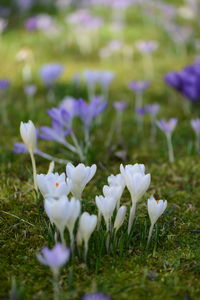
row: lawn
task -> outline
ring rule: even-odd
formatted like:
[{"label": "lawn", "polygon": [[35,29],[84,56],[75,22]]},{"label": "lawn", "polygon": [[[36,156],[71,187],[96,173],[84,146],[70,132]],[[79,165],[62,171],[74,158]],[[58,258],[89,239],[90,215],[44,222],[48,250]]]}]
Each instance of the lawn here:
[{"label": "lawn", "polygon": [[[193,29],[190,38],[183,43],[178,44],[172,40],[159,23],[157,14],[153,16],[146,3],[142,7],[131,6],[126,10],[123,30],[113,32],[110,28],[112,17],[111,8],[89,7],[91,15],[103,18],[104,22],[100,29],[89,40],[92,48],[84,54],[76,43],[86,32],[75,31],[64,21],[75,9],[55,11],[51,8],[36,8],[32,11],[13,13],[7,17],[8,25],[0,37],[0,78],[9,79],[11,83],[8,89],[0,92],[1,103],[0,172],[0,220],[1,228],[0,299],[8,299],[13,282],[16,281],[17,291],[20,295],[18,299],[48,300],[53,298],[51,273],[49,269],[38,262],[36,255],[43,246],[54,247],[54,235],[48,218],[44,210],[43,197],[35,192],[33,184],[31,161],[28,153],[15,155],[13,151],[13,142],[22,142],[19,129],[20,123],[32,120],[36,127],[50,126],[50,118],[47,113],[48,109],[58,106],[62,99],[67,96],[88,100],[87,86],[83,80],[76,86],[72,79],[75,74],[82,74],[85,69],[112,71],[116,76],[110,86],[107,107],[91,129],[91,146],[85,157],[84,164],[89,166],[95,163],[98,171],[83,192],[82,211],[97,214],[95,196],[100,195],[109,175],[119,173],[120,164],[144,164],[151,177],[151,185],[138,205],[131,235],[127,237],[128,216],[119,233],[123,236],[119,246],[106,251],[101,236],[101,231],[93,234],[90,240],[87,265],[76,255],[62,268],[59,283],[61,288],[60,299],[80,299],[86,293],[101,292],[111,296],[115,300],[131,299],[179,300],[200,299],[199,279],[200,275],[199,225],[200,217],[200,168],[199,155],[195,148],[195,135],[189,121],[199,117],[200,108],[198,101],[194,103],[176,92],[165,83],[164,77],[167,72],[181,69],[194,62],[198,55],[198,47],[194,47],[199,37],[199,24],[195,17],[189,20],[176,16],[174,22],[180,26],[189,26]],[[134,110],[135,95],[128,85],[132,80],[150,80],[151,85],[144,93],[143,104],[160,103],[160,109],[157,119],[178,118],[178,124],[172,136],[175,158],[175,163],[169,162],[166,139],[160,129],[156,127],[156,136],[151,138],[151,122],[148,115],[143,115],[143,127],[138,129]],[[45,64],[57,62],[64,66],[64,71],[53,87],[54,99],[48,102],[46,89],[39,75],[40,68]],[[149,247],[146,246],[150,222],[147,211],[147,199],[153,194],[156,199],[166,199],[168,203],[167,209],[157,222]],[[29,31],[23,26],[26,18],[42,11],[49,12],[59,29],[59,33],[37,30]],[[31,53],[30,64],[32,72],[30,83],[38,87],[32,103],[29,103],[24,91],[25,82],[22,76],[22,69],[26,63],[17,61],[16,56],[19,51],[26,48]],[[39,140],[39,148],[43,151],[59,158],[71,161],[75,165],[81,162],[79,158],[54,141]],[[159,43],[158,49],[152,53],[154,71],[150,74],[149,66],[143,64],[143,58],[134,45],[139,40],[152,40]],[[99,50],[113,40],[120,40],[129,48],[134,49],[130,56],[116,53],[107,58],[99,59]],[[121,135],[115,126],[117,114],[113,107],[113,103],[118,100],[128,102],[128,107],[123,113]],[[37,174],[47,173],[49,165],[48,161],[36,155]],[[125,188],[121,201],[129,209],[131,205],[130,193]],[[75,120],[75,130],[80,141],[83,139],[80,129],[80,120]],[[55,171],[61,173],[65,171],[65,165],[56,163]],[[176,7],[183,6],[183,1],[167,1]],[[3,119],[7,110],[7,120]],[[67,246],[69,241],[66,230]],[[100,86],[96,90],[100,94]]]}]

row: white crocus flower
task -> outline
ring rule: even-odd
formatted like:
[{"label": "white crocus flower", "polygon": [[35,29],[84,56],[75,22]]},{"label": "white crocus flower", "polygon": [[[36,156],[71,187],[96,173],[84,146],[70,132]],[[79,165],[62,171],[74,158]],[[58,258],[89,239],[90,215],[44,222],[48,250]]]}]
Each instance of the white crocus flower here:
[{"label": "white crocus flower", "polygon": [[68,184],[71,188],[71,192],[75,198],[81,200],[82,194],[84,189],[87,184],[93,177],[96,172],[97,167],[96,166],[94,163],[91,167],[83,165],[82,163],[77,165],[76,167],[74,166],[70,163],[68,163],[66,167],[67,178],[67,182]]},{"label": "white crocus flower", "polygon": [[154,226],[158,219],[163,213],[165,210],[167,206],[167,201],[165,200],[154,200],[156,199],[152,196],[148,199],[147,204],[148,212],[151,223],[150,229],[149,232],[147,245],[149,244],[152,234]]},{"label": "white crocus flower", "polygon": [[121,187],[125,188],[125,183],[122,175],[121,174],[113,175],[114,174],[110,175],[107,179],[109,185],[112,186],[123,186]]},{"label": "white crocus flower", "polygon": [[50,220],[51,223],[55,225],[60,234],[61,240],[63,245],[64,244],[65,246],[64,231],[69,217],[68,204],[69,200],[68,199],[66,196],[64,196],[56,200],[52,198],[46,198],[44,203],[45,211]]},{"label": "white crocus flower", "polygon": [[142,164],[135,164],[133,165],[125,165],[127,166],[120,165],[120,170],[123,177],[126,185],[131,195],[132,204],[130,212],[128,228],[128,233],[130,233],[135,215],[136,207],[137,202],[140,200],[149,187],[151,178],[150,174],[145,174],[145,166]]},{"label": "white crocus flower", "polygon": [[61,237],[62,242],[65,246],[64,232],[66,226],[69,230],[72,249],[73,251],[73,245],[74,239],[73,232],[75,223],[80,213],[80,201],[79,201],[74,198],[73,197],[70,201],[66,196],[63,196],[56,200],[53,198],[46,198],[45,201],[45,210],[51,222],[51,223],[56,224],[55,225],[59,232]]},{"label": "white crocus flower", "polygon": [[106,197],[110,197],[108,198],[112,197],[116,199],[117,206],[117,208],[120,203],[121,198],[122,194],[122,190],[121,186],[112,186],[104,185],[103,188],[103,195]]},{"label": "white crocus flower", "polygon": [[32,164],[33,171],[34,185],[36,191],[37,191],[36,176],[37,172],[36,171],[36,165],[34,155],[34,150],[36,149],[37,137],[36,129],[32,121],[29,120],[27,123],[21,122],[20,125],[20,133],[23,141],[25,145],[26,145],[30,155]]},{"label": "white crocus flower", "polygon": [[117,209],[119,209],[120,203],[121,198],[125,187],[125,183],[124,179],[121,174],[116,174],[118,175],[110,175],[107,179],[109,186],[115,187],[119,187],[120,189],[118,196],[119,196],[119,199],[117,203]]},{"label": "white crocus flower", "polygon": [[118,231],[121,226],[122,226],[124,222],[127,209],[126,206],[122,206],[118,209],[114,224],[114,228],[116,232]]},{"label": "white crocus flower", "polygon": [[90,215],[89,213],[85,212],[81,215],[79,222],[79,226],[77,236],[77,242],[79,246],[84,242],[84,252],[85,262],[87,258],[88,247],[88,244],[89,240],[97,225],[97,216],[95,215]]},{"label": "white crocus flower", "polygon": [[107,233],[110,229],[111,219],[113,215],[113,213],[115,209],[117,202],[116,198],[110,197],[96,196],[95,200],[99,211],[103,216],[106,224],[106,227]]},{"label": "white crocus flower", "polygon": [[74,244],[74,227],[77,220],[80,214],[81,210],[81,206],[80,201],[73,197],[69,202],[68,207],[69,216],[67,221],[66,225],[68,229],[70,236],[71,249],[73,252]]},{"label": "white crocus flower", "polygon": [[37,185],[44,198],[50,197],[51,198],[58,198],[65,195],[66,196],[68,195],[70,191],[70,187],[67,185],[66,181],[66,177],[65,173],[63,173],[60,175],[57,173],[49,173],[47,174],[41,174],[36,176],[36,179]]}]

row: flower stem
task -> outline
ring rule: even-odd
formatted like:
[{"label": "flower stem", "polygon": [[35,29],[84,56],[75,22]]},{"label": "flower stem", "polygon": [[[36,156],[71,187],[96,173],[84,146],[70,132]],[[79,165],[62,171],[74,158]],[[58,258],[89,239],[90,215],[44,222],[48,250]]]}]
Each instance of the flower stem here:
[{"label": "flower stem", "polygon": [[66,242],[64,236],[64,230],[63,230],[61,231],[60,232],[60,236],[62,245],[65,246],[66,246]]},{"label": "flower stem", "polygon": [[54,295],[53,300],[59,300],[60,289],[59,286],[58,274],[57,272],[53,272],[53,289]]},{"label": "flower stem", "polygon": [[34,187],[36,191],[37,193],[38,191],[36,180],[37,171],[36,170],[36,165],[34,155],[32,151],[31,150],[30,155],[32,164],[33,172]]},{"label": "flower stem", "polygon": [[168,152],[169,157],[169,161],[172,163],[175,161],[173,148],[171,134],[167,134],[166,136],[167,138]]},{"label": "flower stem", "polygon": [[132,205],[130,211],[129,219],[128,228],[128,234],[130,234],[134,219],[135,215],[136,207],[136,202],[134,201],[132,201]]},{"label": "flower stem", "polygon": [[84,161],[84,157],[83,152],[80,146],[76,137],[76,136],[72,130],[71,132],[71,137],[75,146],[77,150],[77,152],[79,155],[81,161]]},{"label": "flower stem", "polygon": [[200,133],[196,133],[196,148],[197,154],[199,152],[200,148]]},{"label": "flower stem", "polygon": [[154,226],[154,223],[152,223],[150,227],[148,237],[147,246],[147,248],[151,239]]},{"label": "flower stem", "polygon": [[84,262],[87,263],[87,259],[88,247],[88,242],[85,241],[84,246]]},{"label": "flower stem", "polygon": [[57,162],[58,163],[62,164],[66,164],[70,161],[66,160],[60,159],[50,155],[46,153],[39,150],[36,151],[38,152],[34,153],[48,160]]}]

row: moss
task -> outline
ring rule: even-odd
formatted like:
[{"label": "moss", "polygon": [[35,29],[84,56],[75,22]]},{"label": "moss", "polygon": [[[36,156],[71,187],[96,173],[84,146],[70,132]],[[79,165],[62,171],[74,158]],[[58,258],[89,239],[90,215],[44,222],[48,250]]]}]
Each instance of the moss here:
[{"label": "moss", "polygon": [[[199,114],[198,105],[186,116],[183,110],[183,103],[177,98],[172,101],[168,90],[162,80],[164,73],[174,68],[178,69],[193,60],[193,53],[178,55],[174,50],[173,46],[154,25],[143,26],[137,14],[133,16],[127,16],[128,23],[125,36],[128,43],[133,43],[139,38],[152,38],[160,40],[161,46],[155,58],[155,81],[145,95],[145,103],[160,102],[162,107],[160,116],[178,117],[180,121],[173,137],[176,161],[173,165],[168,163],[165,137],[158,131],[155,143],[150,143],[149,134],[150,120],[145,120],[144,133],[137,134],[132,112],[134,95],[127,89],[127,84],[130,80],[144,78],[140,55],[135,55],[132,63],[123,66],[117,61],[100,63],[95,51],[89,57],[81,57],[75,44],[67,51],[65,39],[57,43],[37,33],[29,34],[23,30],[13,28],[3,36],[0,53],[1,76],[13,79],[12,86],[7,96],[8,106],[9,126],[0,125],[1,139],[0,160],[1,164],[0,175],[0,212],[1,236],[0,243],[1,269],[0,298],[5,300],[11,287],[11,277],[15,277],[18,285],[23,289],[24,299],[52,299],[51,276],[50,271],[37,262],[35,255],[43,245],[52,244],[52,238],[42,204],[36,197],[32,189],[32,176],[29,155],[15,156],[11,153],[12,142],[19,140],[19,122],[31,118],[38,126],[51,124],[45,110],[51,106],[46,101],[45,91],[38,79],[38,69],[43,62],[60,61],[66,65],[66,71],[56,88],[57,102],[64,97],[68,90],[73,94],[69,79],[73,73],[88,68],[111,68],[117,75],[115,83],[111,87],[111,100],[123,99],[128,101],[130,109],[124,114],[122,141],[114,134],[111,147],[107,149],[105,145],[109,128],[114,117],[110,102],[101,128],[94,129],[93,148],[87,162],[98,162],[98,172],[96,176],[84,192],[85,206],[90,212],[95,212],[94,196],[101,193],[101,188],[106,182],[106,178],[109,174],[118,172],[120,162],[127,163],[144,162],[152,176],[152,184],[144,199],[138,207],[137,218],[131,244],[127,250],[108,255],[103,254],[97,257],[91,248],[89,270],[78,261],[62,269],[61,284],[63,288],[63,299],[78,299],[83,293],[98,290],[112,295],[114,300],[133,299],[169,300],[174,299],[200,299],[199,278],[200,274],[199,227],[200,181],[199,177],[200,171],[199,155],[194,154],[194,137],[189,125],[190,118]],[[34,80],[39,86],[38,94],[34,101],[34,111],[28,111],[21,81],[21,67],[15,60],[16,52],[25,45],[33,49],[36,60],[34,66]],[[167,199],[169,203],[167,213],[159,220],[149,251],[144,250],[149,223],[145,206],[145,199],[153,193],[159,198]],[[40,144],[41,148],[52,154],[68,157],[67,154],[53,143],[46,142]],[[48,166],[47,162],[37,157],[38,172],[46,172]],[[124,150],[127,154],[124,161],[116,157],[116,150]],[[102,48],[110,38],[110,32],[102,32]],[[122,203],[130,203],[128,192],[123,195]],[[75,93],[86,95],[85,88]],[[60,172],[63,167],[57,166]]]}]

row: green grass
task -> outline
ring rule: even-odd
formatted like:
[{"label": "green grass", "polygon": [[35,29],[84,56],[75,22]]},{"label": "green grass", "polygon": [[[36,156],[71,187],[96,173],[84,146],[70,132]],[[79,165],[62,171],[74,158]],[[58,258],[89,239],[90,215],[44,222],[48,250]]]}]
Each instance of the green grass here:
[{"label": "green grass", "polygon": [[[6,126],[1,123],[0,170],[0,186],[1,262],[0,299],[7,299],[11,286],[11,278],[15,277],[25,299],[52,299],[51,275],[49,270],[38,263],[35,255],[43,245],[54,245],[48,229],[48,220],[44,212],[41,199],[36,199],[32,186],[32,173],[29,155],[12,155],[12,142],[20,141],[19,130],[19,121],[33,120],[37,126],[51,124],[45,110],[51,106],[46,100],[45,90],[38,78],[38,70],[41,64],[56,61],[64,63],[66,70],[60,81],[55,88],[57,104],[67,93],[74,95],[70,82],[71,75],[75,72],[90,68],[112,69],[116,74],[116,79],[111,87],[110,102],[103,118],[103,123],[93,131],[93,147],[88,158],[88,163],[97,163],[98,169],[96,176],[84,191],[84,204],[88,211],[97,213],[94,203],[95,195],[99,195],[108,175],[119,172],[119,163],[144,163],[152,176],[152,182],[149,190],[139,205],[131,242],[127,249],[120,248],[116,253],[105,254],[99,252],[99,242],[95,242],[95,235],[90,242],[92,247],[89,251],[89,265],[87,269],[77,258],[63,269],[60,283],[63,289],[62,299],[78,299],[86,292],[101,291],[112,295],[114,300],[133,299],[169,300],[174,299],[200,299],[199,277],[200,273],[199,228],[200,212],[200,181],[199,177],[200,169],[199,155],[194,151],[194,136],[189,123],[190,118],[199,117],[199,105],[193,107],[187,116],[183,110],[183,100],[171,94],[163,82],[162,76],[171,69],[178,69],[193,61],[196,54],[193,48],[189,49],[187,55],[183,52],[177,53],[174,46],[159,28],[148,22],[143,24],[136,13],[128,17],[129,22],[125,31],[125,38],[128,44],[132,44],[139,39],[159,39],[160,48],[154,57],[155,67],[155,77],[151,87],[145,94],[145,103],[160,102],[162,107],[159,117],[178,117],[179,123],[173,135],[173,139],[176,161],[173,165],[168,163],[165,137],[161,132],[157,132],[156,141],[152,144],[149,138],[150,120],[146,119],[143,133],[138,134],[132,111],[134,95],[126,87],[130,80],[144,78],[141,57],[136,52],[131,63],[124,66],[119,59],[100,63],[95,48],[91,55],[82,58],[75,44],[67,48],[67,33],[56,41],[47,39],[38,33],[29,34],[20,28],[8,30],[2,37],[0,52],[0,77],[9,77],[13,82],[7,96],[2,95],[1,101],[7,101],[9,122]],[[15,55],[23,45],[30,48],[34,51],[35,61],[33,65],[34,81],[39,86],[34,111],[28,111],[21,78],[21,65],[15,61]],[[159,220],[149,250],[145,249],[149,225],[146,207],[146,200],[152,193],[159,199],[168,199],[168,210]],[[114,117],[111,101],[123,99],[129,102],[129,108],[124,116],[122,139],[114,135],[110,149],[105,147],[108,132]],[[51,154],[67,159],[68,155],[61,147],[49,142],[40,142],[41,149]],[[37,157],[38,172],[47,172],[48,162]],[[100,43],[103,48],[111,36],[105,25]],[[124,161],[116,157],[117,150],[124,150],[127,154]],[[130,195],[126,191],[122,198],[122,203],[130,204]],[[76,92],[76,96],[86,96],[85,86]],[[56,169],[60,172],[64,170],[64,166],[56,165]],[[77,157],[72,157],[73,162],[77,163]]]}]

